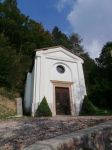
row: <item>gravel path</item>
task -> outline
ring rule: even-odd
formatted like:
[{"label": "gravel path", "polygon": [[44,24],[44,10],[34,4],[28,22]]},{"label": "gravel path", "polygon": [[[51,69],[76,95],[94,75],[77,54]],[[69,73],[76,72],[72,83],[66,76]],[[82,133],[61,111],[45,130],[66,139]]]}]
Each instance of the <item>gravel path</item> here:
[{"label": "gravel path", "polygon": [[35,118],[24,118],[17,120],[0,121],[0,150],[22,150],[23,148],[28,146],[36,142],[36,141],[43,140],[57,136],[64,134],[65,134],[86,128],[87,128],[106,121],[112,120],[112,116],[100,117],[70,117],[56,116],[58,117],[48,118],[43,118],[39,119]]}]

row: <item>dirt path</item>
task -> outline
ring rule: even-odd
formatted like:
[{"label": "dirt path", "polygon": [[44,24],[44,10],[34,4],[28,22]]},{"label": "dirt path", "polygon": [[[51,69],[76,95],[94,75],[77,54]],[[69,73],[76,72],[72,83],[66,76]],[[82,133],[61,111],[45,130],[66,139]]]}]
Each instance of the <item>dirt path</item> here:
[{"label": "dirt path", "polygon": [[22,150],[23,148],[28,146],[36,142],[36,141],[43,140],[54,137],[59,135],[66,134],[72,132],[74,132],[81,129],[87,128],[106,121],[112,120],[112,116],[100,117],[70,117],[56,116],[58,117],[50,118],[43,118],[39,119],[35,118],[24,118],[17,120],[0,121],[0,150]]}]

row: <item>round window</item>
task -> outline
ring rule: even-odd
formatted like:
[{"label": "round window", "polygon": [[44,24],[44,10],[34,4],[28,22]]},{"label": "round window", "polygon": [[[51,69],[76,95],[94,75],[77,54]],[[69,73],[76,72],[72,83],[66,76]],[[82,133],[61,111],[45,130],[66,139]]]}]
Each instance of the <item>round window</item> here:
[{"label": "round window", "polygon": [[64,73],[65,72],[65,68],[61,65],[58,65],[57,68],[56,68],[59,73]]}]

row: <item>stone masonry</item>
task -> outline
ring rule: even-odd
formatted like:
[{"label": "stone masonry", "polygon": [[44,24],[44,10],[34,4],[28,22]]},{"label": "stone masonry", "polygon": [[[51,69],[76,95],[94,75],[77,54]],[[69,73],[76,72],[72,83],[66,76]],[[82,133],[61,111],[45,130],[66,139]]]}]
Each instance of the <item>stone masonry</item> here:
[{"label": "stone masonry", "polygon": [[85,129],[78,131],[74,133],[72,133],[65,135],[59,136],[52,139],[41,141],[34,144],[24,149],[25,150],[112,150],[112,121],[108,121],[110,122],[103,123],[99,125]]}]

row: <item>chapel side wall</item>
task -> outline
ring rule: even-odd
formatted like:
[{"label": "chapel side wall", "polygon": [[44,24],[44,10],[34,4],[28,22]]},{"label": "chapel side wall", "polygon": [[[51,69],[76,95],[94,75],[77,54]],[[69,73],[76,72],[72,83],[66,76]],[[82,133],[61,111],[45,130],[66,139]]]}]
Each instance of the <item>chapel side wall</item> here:
[{"label": "chapel side wall", "polygon": [[32,108],[32,116],[36,115],[35,114],[35,110],[36,111],[39,104],[40,96],[40,86],[41,82],[40,84],[41,69],[41,57],[39,56],[35,56],[34,72],[34,79],[33,80],[35,81],[33,85],[33,93]]},{"label": "chapel side wall", "polygon": [[77,113],[78,115],[79,113],[84,99],[84,97],[86,94],[86,90],[84,76],[82,65],[82,63],[80,62],[77,63],[78,76],[79,84],[77,94],[78,96],[79,94],[76,105]]},{"label": "chapel side wall", "polygon": [[30,90],[31,90],[30,103],[30,113],[32,113],[32,107],[33,97],[34,85],[34,71],[35,63],[34,65],[31,76],[31,86]]},{"label": "chapel side wall", "polygon": [[72,69],[73,77],[73,84],[74,82],[72,89],[74,90],[72,91],[73,97],[73,103],[75,111],[75,114],[73,115],[78,115],[79,111],[79,105],[81,97],[80,94],[80,85],[79,78],[78,67],[77,63],[78,65],[78,62],[74,63],[73,63]]},{"label": "chapel side wall", "polygon": [[24,102],[24,110],[25,114],[30,114],[31,110],[31,80],[32,74],[28,72],[27,75],[26,83],[25,88]]},{"label": "chapel side wall", "polygon": [[85,94],[86,96],[87,94],[85,82],[85,80],[83,68],[83,64],[81,63],[80,63],[80,68],[81,80],[81,91],[84,99]]}]

